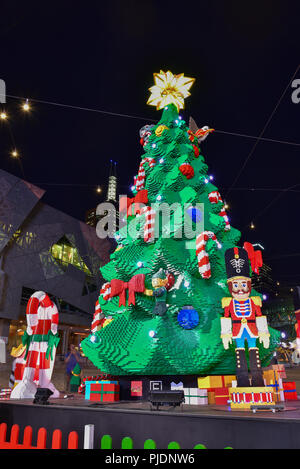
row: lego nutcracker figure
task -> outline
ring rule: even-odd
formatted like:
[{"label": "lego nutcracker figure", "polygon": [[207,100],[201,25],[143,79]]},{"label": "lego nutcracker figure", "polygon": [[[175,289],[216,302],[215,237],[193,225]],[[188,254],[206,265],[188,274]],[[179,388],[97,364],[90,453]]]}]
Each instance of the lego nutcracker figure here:
[{"label": "lego nutcracker figure", "polygon": [[251,283],[249,259],[246,249],[235,247],[226,251],[225,258],[228,288],[232,297],[222,299],[222,306],[224,309],[224,317],[221,318],[221,337],[225,349],[228,349],[230,343],[235,339],[236,367],[237,383],[238,387],[250,387],[247,361],[245,351],[245,342],[247,341],[249,356],[249,363],[252,380],[250,385],[258,387],[264,386],[264,382],[259,355],[259,350],[256,344],[258,338],[265,348],[269,348],[269,333],[266,316],[263,316],[261,310],[261,298],[257,296],[250,297],[251,289]]}]

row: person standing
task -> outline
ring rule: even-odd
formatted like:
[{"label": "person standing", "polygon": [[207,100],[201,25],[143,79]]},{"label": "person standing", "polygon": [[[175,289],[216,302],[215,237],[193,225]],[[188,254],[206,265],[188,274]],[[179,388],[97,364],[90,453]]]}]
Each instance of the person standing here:
[{"label": "person standing", "polygon": [[65,385],[66,391],[70,391],[70,381],[72,376],[72,372],[77,364],[81,361],[81,357],[79,352],[75,348],[74,344],[70,344],[70,351],[65,357],[66,370],[66,374]]}]

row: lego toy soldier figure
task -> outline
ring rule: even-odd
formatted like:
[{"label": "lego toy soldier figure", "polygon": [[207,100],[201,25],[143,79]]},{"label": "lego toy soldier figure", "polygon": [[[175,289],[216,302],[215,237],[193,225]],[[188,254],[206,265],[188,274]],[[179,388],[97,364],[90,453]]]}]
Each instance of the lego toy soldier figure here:
[{"label": "lego toy soldier figure", "polygon": [[228,349],[230,343],[235,339],[236,349],[236,365],[237,383],[238,387],[249,387],[250,383],[248,373],[248,368],[245,351],[245,341],[247,341],[249,353],[249,359],[250,371],[252,379],[251,386],[264,386],[264,384],[259,355],[259,350],[255,343],[258,338],[265,348],[269,348],[269,334],[266,316],[262,316],[261,309],[261,297],[250,297],[251,289],[251,281],[250,272],[249,259],[246,249],[235,247],[226,251],[225,258],[228,288],[232,297],[222,299],[222,306],[224,309],[224,317],[221,318],[221,336],[225,350]]}]

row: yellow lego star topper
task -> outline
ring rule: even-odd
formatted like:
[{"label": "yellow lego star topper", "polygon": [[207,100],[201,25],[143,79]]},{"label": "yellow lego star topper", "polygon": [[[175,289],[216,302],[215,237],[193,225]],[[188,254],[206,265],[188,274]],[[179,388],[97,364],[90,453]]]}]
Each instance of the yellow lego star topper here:
[{"label": "yellow lego star topper", "polygon": [[157,110],[161,109],[170,104],[174,104],[178,110],[184,108],[184,99],[190,96],[189,90],[193,84],[195,80],[194,78],[185,77],[183,73],[176,75],[169,71],[164,72],[161,69],[160,73],[153,73],[155,85],[148,89],[151,93],[151,94],[146,104],[156,106]]}]

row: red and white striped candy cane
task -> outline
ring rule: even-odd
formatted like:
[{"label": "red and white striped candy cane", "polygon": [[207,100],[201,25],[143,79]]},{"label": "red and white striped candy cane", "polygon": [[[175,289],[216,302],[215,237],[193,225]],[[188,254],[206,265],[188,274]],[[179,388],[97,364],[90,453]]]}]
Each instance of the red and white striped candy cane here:
[{"label": "red and white striped candy cane", "polygon": [[[219,202],[223,203],[223,201],[219,192],[217,191],[212,191],[208,196],[210,202],[215,204]],[[219,213],[219,217],[220,216],[224,219],[225,223],[225,231],[227,231],[231,229],[231,228],[227,214],[224,208],[224,206]]]},{"label": "red and white striped candy cane", "polygon": [[146,206],[148,207],[143,207],[141,211],[140,212],[139,216],[145,214],[144,235],[144,241],[147,243],[154,241],[155,233],[155,229],[156,211],[150,206]]},{"label": "red and white striped candy cane", "polygon": [[155,159],[147,157],[143,159],[140,164],[138,174],[135,180],[135,184],[136,190],[137,192],[145,188],[145,170],[144,166],[147,162],[151,170],[155,165],[156,164]]},{"label": "red and white striped candy cane", "polygon": [[46,354],[48,347],[48,343],[47,336],[50,331],[56,336],[59,317],[57,308],[46,293],[38,291],[31,296],[28,302],[26,311],[27,325],[27,334],[32,337],[29,347],[25,368],[22,380],[13,390],[10,398],[34,397],[36,386],[34,382],[36,378],[36,370],[39,369],[39,387],[48,388],[53,392],[52,397],[58,397],[59,393],[51,382],[56,352],[56,347],[53,346],[52,352],[47,359]]},{"label": "red and white striped candy cane", "polygon": [[211,268],[208,255],[205,249],[207,241],[211,239],[216,242],[217,246],[221,249],[221,245],[218,241],[215,234],[210,231],[204,231],[197,236],[196,241],[196,252],[198,263],[199,271],[203,279],[209,279],[211,276]]},{"label": "red and white striped candy cane", "polygon": [[106,301],[110,299],[111,287],[109,282],[107,282],[103,284],[100,290],[100,296]]},{"label": "red and white striped candy cane", "polygon": [[93,320],[91,326],[91,332],[93,333],[97,331],[102,327],[102,323],[103,323],[105,319],[100,306],[99,301],[98,299],[95,305],[95,312],[93,318]]}]

